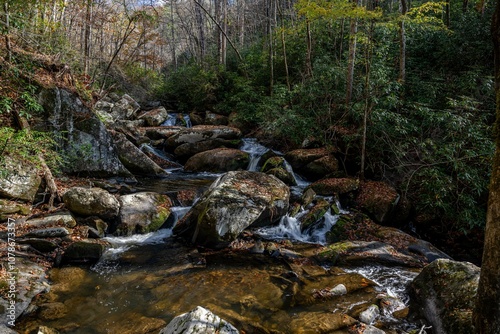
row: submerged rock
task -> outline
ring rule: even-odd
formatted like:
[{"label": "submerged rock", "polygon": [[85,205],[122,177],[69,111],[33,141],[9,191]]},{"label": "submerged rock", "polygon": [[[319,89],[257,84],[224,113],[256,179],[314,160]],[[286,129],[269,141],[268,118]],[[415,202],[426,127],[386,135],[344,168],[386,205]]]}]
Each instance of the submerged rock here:
[{"label": "submerged rock", "polygon": [[439,259],[426,266],[413,281],[411,285],[411,291],[414,298],[412,300],[413,308],[417,309],[427,320],[432,325],[434,333],[443,334],[463,334],[474,333],[474,328],[472,318],[472,313],[475,305],[480,273],[480,268],[468,262],[460,262],[444,259]]},{"label": "submerged rock", "polygon": [[222,247],[235,240],[239,233],[249,226],[264,226],[276,221],[287,212],[290,193],[288,186],[273,176],[258,172],[240,171],[233,171],[225,174],[215,181],[203,196],[188,213],[174,228],[174,234],[181,236],[194,243],[214,247]]},{"label": "submerged rock", "polygon": [[161,330],[159,334],[193,334],[197,333],[212,334],[238,334],[239,332],[234,326],[219,317],[208,310],[198,305],[196,308],[189,312],[176,317],[163,329]]}]

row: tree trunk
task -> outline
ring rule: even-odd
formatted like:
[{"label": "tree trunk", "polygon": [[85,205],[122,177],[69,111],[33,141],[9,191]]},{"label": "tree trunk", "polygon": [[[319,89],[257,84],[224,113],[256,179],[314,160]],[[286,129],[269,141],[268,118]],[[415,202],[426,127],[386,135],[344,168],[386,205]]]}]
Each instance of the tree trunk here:
[{"label": "tree trunk", "polygon": [[285,26],[283,12],[281,5],[277,2],[277,7],[279,11],[281,23],[281,42],[283,50],[283,54],[286,78],[287,88],[289,92],[291,88],[291,87],[289,75],[289,70],[288,66],[286,49],[285,30]]},{"label": "tree trunk", "polygon": [[476,306],[473,317],[477,334],[496,334],[500,333],[500,133],[498,129],[500,125],[500,0],[498,0],[493,18],[492,27],[492,33],[494,48],[495,71],[496,111],[496,148],[490,182],[489,196],[487,214],[484,248],[480,278],[478,290]]},{"label": "tree trunk", "polygon": [[203,16],[201,10],[199,6],[195,5],[195,12],[198,30],[198,38],[200,59],[201,63],[203,63],[206,55],[206,46],[204,28],[204,23]]},{"label": "tree trunk", "polygon": [[90,62],[91,39],[91,30],[92,24],[91,26],[92,14],[92,4],[93,0],[87,0],[86,7],[85,23],[84,38],[84,72],[87,76],[89,72]]},{"label": "tree trunk", "polygon": [[177,71],[177,66],[178,66],[177,62],[176,49],[175,34],[174,15],[174,1],[176,0],[171,0],[170,3],[170,10],[171,28],[171,32],[170,30],[171,36],[171,41],[172,45],[171,49],[172,55],[172,59],[174,66],[174,67]]},{"label": "tree trunk", "polygon": [[268,40],[269,38],[268,45],[268,53],[269,73],[270,77],[269,88],[269,93],[272,97],[273,92],[274,78],[274,56],[273,33],[273,23],[274,19],[273,14],[273,8],[274,0],[268,0],[267,7],[267,26]]},{"label": "tree trunk", "polygon": [[349,50],[348,65],[346,91],[346,104],[347,106],[351,103],[354,80],[354,74],[356,57],[357,39],[356,35],[358,27],[358,22],[356,18],[351,18],[350,28],[349,43]]},{"label": "tree trunk", "polygon": [[401,6],[401,19],[399,23],[399,32],[400,46],[399,69],[399,78],[400,83],[404,83],[406,79],[406,42],[405,21],[405,17],[408,9],[406,0],[401,0],[400,4]]},{"label": "tree trunk", "polygon": [[306,76],[308,77],[312,77],[313,73],[312,60],[312,42],[311,27],[310,22],[307,18],[306,22],[307,34],[306,39],[307,37],[307,42],[306,63]]},{"label": "tree trunk", "polygon": [[10,18],[9,5],[8,1],[4,2],[5,22],[5,43],[7,51],[7,59],[10,64],[12,61],[12,50],[10,38]]}]

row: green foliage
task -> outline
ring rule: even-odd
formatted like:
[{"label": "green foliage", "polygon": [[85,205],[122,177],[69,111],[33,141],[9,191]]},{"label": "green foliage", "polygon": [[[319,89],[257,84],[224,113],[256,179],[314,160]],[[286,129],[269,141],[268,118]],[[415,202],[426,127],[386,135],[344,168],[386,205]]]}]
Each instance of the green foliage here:
[{"label": "green foliage", "polygon": [[[42,157],[53,172],[57,172],[60,165],[61,160],[59,156],[54,150],[55,142],[51,134],[37,131],[17,131],[9,127],[0,127],[0,166],[4,163],[6,157],[10,157],[19,160],[30,162],[36,166],[40,166],[40,157]],[[0,173],[2,173],[2,168],[0,167]]]}]

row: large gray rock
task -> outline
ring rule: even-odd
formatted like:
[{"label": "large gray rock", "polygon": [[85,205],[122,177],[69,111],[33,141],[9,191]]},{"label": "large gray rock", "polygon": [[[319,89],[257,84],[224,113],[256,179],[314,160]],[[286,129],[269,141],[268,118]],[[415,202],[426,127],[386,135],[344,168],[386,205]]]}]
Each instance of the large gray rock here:
[{"label": "large gray rock", "polygon": [[96,103],[94,107],[94,112],[100,116],[107,124],[119,120],[126,120],[131,119],[140,108],[140,106],[133,98],[126,94],[121,97],[110,98],[112,97],[106,97]]},{"label": "large gray rock", "polygon": [[248,153],[237,149],[223,148],[219,148],[196,154],[187,160],[184,166],[184,170],[190,172],[201,172],[205,171],[212,172],[223,172],[239,170],[246,170],[250,160]]},{"label": "large gray rock", "polygon": [[130,235],[136,233],[144,233],[156,231],[164,224],[170,214],[170,208],[172,204],[171,200],[167,196],[152,192],[143,192],[139,193],[120,196],[119,200],[121,207],[119,214],[120,222],[114,234],[117,235]]},{"label": "large gray rock", "polygon": [[198,153],[214,149],[223,147],[230,148],[237,148],[241,145],[241,141],[236,139],[232,140],[221,139],[215,138],[217,139],[210,139],[194,143],[186,143],[179,146],[174,150],[174,154],[180,159],[184,160]]},{"label": "large gray rock", "polygon": [[175,317],[165,328],[160,331],[160,334],[194,334],[198,333],[209,334],[238,334],[239,332],[234,326],[219,317],[208,310],[198,305],[196,308],[187,313]]},{"label": "large gray rock", "polygon": [[417,309],[429,322],[432,326],[433,333],[440,334],[466,334],[475,332],[473,327],[472,314],[475,304],[480,273],[480,268],[468,262],[460,262],[444,259],[438,259],[423,269],[419,275],[414,279],[411,285],[412,299],[413,307]]},{"label": "large gray rock", "polygon": [[118,152],[120,159],[127,168],[127,169],[136,174],[156,176],[166,176],[167,174],[163,168],[162,168],[152,160],[142,151],[126,138],[124,134],[116,132],[112,132],[113,136]]},{"label": "large gray rock", "polygon": [[44,89],[40,95],[40,102],[44,109],[48,122],[38,124],[36,130],[51,131],[55,133],[59,145],[62,149],[65,161],[62,171],[73,174],[89,174],[100,177],[119,176],[131,177],[130,173],[119,160],[114,143],[103,122],[74,94],[60,88]]},{"label": "large gray rock", "polygon": [[287,212],[289,203],[290,190],[284,183],[273,176],[262,173],[245,171],[233,172],[225,174],[215,181],[203,196],[174,228],[174,233],[185,238],[194,243],[205,245],[211,247],[223,247],[232,241],[246,228],[250,226],[263,226],[268,225],[276,221]]},{"label": "large gray rock", "polygon": [[86,216],[97,216],[106,219],[115,218],[118,214],[120,206],[119,201],[107,191],[100,188],[92,188],[74,187],[67,190],[63,196],[63,200],[68,210],[79,215]]},{"label": "large gray rock", "polygon": [[3,197],[11,199],[17,199],[30,202],[34,200],[36,194],[41,182],[41,178],[38,173],[38,171],[34,165],[18,160],[14,160],[6,156],[0,164],[0,169],[6,175],[1,175],[0,180],[0,197]]},{"label": "large gray rock", "polygon": [[144,120],[148,126],[152,126],[154,127],[159,126],[164,123],[168,116],[168,114],[167,110],[163,107],[159,107],[159,108],[149,111],[141,115],[139,118],[140,119]]}]

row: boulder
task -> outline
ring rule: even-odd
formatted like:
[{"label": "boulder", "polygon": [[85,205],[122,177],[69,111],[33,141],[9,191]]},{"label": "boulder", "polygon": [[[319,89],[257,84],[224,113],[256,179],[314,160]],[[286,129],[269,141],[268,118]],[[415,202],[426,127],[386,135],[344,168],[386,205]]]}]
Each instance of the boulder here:
[{"label": "boulder", "polygon": [[124,134],[116,132],[112,132],[120,159],[127,168],[130,171],[137,174],[156,176],[161,177],[167,174],[164,169],[159,166],[137,147],[127,139]]},{"label": "boulder", "polygon": [[297,182],[293,174],[285,169],[280,167],[278,168],[274,168],[267,171],[266,170],[266,174],[272,175],[276,177],[282,181],[286,184],[290,186],[296,186]]},{"label": "boulder", "polygon": [[119,120],[128,120],[134,117],[135,113],[140,109],[140,106],[133,98],[126,94],[124,94],[121,98],[113,96],[114,97],[106,97],[96,103],[94,107],[94,112],[107,122],[109,121],[110,123]]},{"label": "boulder", "polygon": [[216,180],[182,220],[178,222],[173,231],[177,235],[181,236],[192,242],[212,247],[221,247],[225,246],[235,239],[244,229],[250,226],[266,226],[278,220],[287,212],[290,190],[284,183],[273,176],[258,172],[240,171],[233,171],[225,174]]},{"label": "boulder", "polygon": [[249,154],[237,149],[219,148],[199,153],[189,158],[184,166],[184,170],[190,172],[200,172],[204,171],[215,172],[225,172],[246,169],[249,162]]},{"label": "boulder", "polygon": [[32,164],[25,161],[15,160],[7,156],[0,161],[0,169],[4,174],[0,179],[0,197],[25,201],[32,202],[34,199],[41,182],[41,177],[39,176],[37,168]]},{"label": "boulder", "polygon": [[200,306],[198,306],[189,312],[185,313],[174,318],[165,328],[161,330],[159,334],[194,334],[198,333],[209,334],[238,334],[239,332],[234,326],[219,317],[208,310]]},{"label": "boulder", "polygon": [[139,193],[124,195],[119,198],[120,206],[120,210],[119,214],[120,222],[116,230],[113,235],[131,235],[135,233],[146,233],[158,230],[164,223],[170,214],[170,209],[172,203],[168,196],[162,195],[152,192],[143,192]]},{"label": "boulder", "polygon": [[338,171],[338,160],[332,155],[330,150],[326,148],[314,148],[312,149],[299,149],[288,152],[285,154],[285,158],[290,164],[294,170],[303,175],[310,180],[316,180]]},{"label": "boulder", "polygon": [[145,113],[140,116],[139,115],[139,119],[144,120],[148,126],[150,126],[154,127],[159,126],[164,123],[168,116],[168,114],[167,110],[163,107],[159,107],[159,108],[154,109]]},{"label": "boulder", "polygon": [[63,196],[63,200],[68,210],[76,214],[84,216],[97,216],[104,219],[110,219],[115,218],[118,214],[120,206],[119,201],[107,191],[100,188],[93,188],[73,187],[66,191]]},{"label": "boulder", "polygon": [[106,247],[103,244],[85,241],[79,241],[73,243],[66,248],[63,255],[62,260],[63,263],[94,263],[98,261],[101,257]]},{"label": "boulder", "polygon": [[182,160],[186,160],[190,157],[198,153],[214,149],[223,147],[228,148],[238,148],[242,142],[238,139],[230,140],[215,138],[217,139],[210,139],[194,143],[186,143],[181,145],[177,147],[174,151],[175,156]]},{"label": "boulder", "polygon": [[390,219],[390,215],[398,203],[400,197],[394,188],[383,182],[369,181],[362,183],[356,201],[358,208],[365,212],[377,222],[382,223],[386,222]]},{"label": "boulder", "polygon": [[32,209],[30,204],[21,203],[15,202],[17,201],[0,200],[0,221],[2,220],[6,220],[14,214],[24,215],[25,216],[30,214]]},{"label": "boulder", "polygon": [[410,285],[412,297],[412,303],[411,308],[419,311],[427,320],[432,326],[433,333],[440,334],[459,334],[474,333],[472,315],[476,300],[477,291],[480,274],[480,268],[468,262],[460,262],[444,259],[438,259],[425,267]]},{"label": "boulder", "polygon": [[316,194],[325,196],[329,196],[340,195],[344,194],[358,190],[360,183],[358,179],[346,178],[327,178],[315,182],[311,184],[308,188],[312,189]]},{"label": "boulder", "polygon": [[240,130],[236,128],[225,126],[218,126],[200,125],[185,129],[174,135],[169,138],[166,143],[168,148],[173,149],[182,144],[189,143],[194,143],[206,140],[219,138],[220,139],[228,139],[226,140],[240,139],[242,134]]},{"label": "boulder", "polygon": [[97,115],[84,105],[77,95],[63,89],[53,88],[42,90],[39,100],[44,109],[48,122],[40,122],[33,130],[50,131],[55,133],[59,145],[64,152],[65,160],[62,171],[71,174],[90,174],[99,177],[123,176],[128,177],[132,176],[120,161],[113,141],[104,124]]},{"label": "boulder", "polygon": [[139,131],[148,137],[153,140],[167,139],[185,128],[180,126],[157,126],[159,127],[154,127],[140,128]]},{"label": "boulder", "polygon": [[375,264],[410,267],[415,267],[419,268],[424,266],[424,263],[417,258],[399,252],[392,246],[381,242],[375,241],[368,242],[366,241],[342,241],[326,247],[317,254],[317,257],[320,262],[327,263],[334,265],[359,265],[368,264],[373,265]]},{"label": "boulder", "polygon": [[228,123],[228,117],[226,116],[210,112],[207,111],[204,120],[204,124],[209,125],[227,125]]}]

